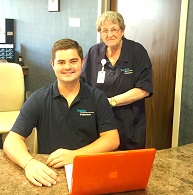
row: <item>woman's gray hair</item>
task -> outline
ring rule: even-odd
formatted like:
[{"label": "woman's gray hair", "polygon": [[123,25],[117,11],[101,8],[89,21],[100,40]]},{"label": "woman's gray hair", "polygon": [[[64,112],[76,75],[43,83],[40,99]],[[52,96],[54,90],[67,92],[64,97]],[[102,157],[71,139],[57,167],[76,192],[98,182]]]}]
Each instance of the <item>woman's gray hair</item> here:
[{"label": "woman's gray hair", "polygon": [[100,32],[101,30],[101,26],[106,22],[104,21],[109,20],[111,21],[119,26],[121,30],[125,30],[125,25],[123,17],[120,13],[113,11],[105,11],[107,12],[103,12],[99,18],[97,19],[96,24],[97,31]]}]

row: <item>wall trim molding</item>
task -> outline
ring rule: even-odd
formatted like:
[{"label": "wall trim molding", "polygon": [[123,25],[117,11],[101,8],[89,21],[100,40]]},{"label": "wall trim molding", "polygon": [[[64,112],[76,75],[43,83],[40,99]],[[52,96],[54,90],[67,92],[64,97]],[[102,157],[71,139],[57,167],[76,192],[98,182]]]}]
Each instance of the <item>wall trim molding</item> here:
[{"label": "wall trim molding", "polygon": [[181,103],[182,83],[183,79],[184,59],[185,48],[186,32],[187,22],[188,10],[188,6],[189,0],[181,0],[181,9],[180,24],[179,31],[178,50],[177,59],[176,78],[175,90],[174,103],[173,123],[173,127],[172,132],[173,132],[172,137],[172,147],[178,147],[179,133],[180,117]]}]

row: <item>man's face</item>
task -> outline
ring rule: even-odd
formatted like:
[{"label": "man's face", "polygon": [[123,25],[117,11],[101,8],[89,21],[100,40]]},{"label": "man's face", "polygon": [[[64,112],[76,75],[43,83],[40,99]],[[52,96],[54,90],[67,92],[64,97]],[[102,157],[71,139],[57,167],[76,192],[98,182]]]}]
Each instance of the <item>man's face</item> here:
[{"label": "man's face", "polygon": [[56,51],[56,53],[54,61],[52,62],[51,63],[53,67],[53,69],[57,78],[60,82],[71,83],[75,81],[79,80],[79,79],[81,73],[83,62],[78,54],[78,53],[76,49],[69,49],[65,50],[60,50]]}]

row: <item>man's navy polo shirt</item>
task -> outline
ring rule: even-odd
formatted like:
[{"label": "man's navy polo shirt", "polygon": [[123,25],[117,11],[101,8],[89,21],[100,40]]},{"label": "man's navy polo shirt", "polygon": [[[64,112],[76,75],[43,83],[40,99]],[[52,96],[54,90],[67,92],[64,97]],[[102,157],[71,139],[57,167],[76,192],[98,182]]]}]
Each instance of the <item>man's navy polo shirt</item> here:
[{"label": "man's navy polo shirt", "polygon": [[59,148],[73,149],[77,149],[87,145],[98,139],[100,133],[117,128],[117,127],[113,113],[106,96],[105,96],[103,92],[98,89],[81,82],[80,88],[80,92],[69,107],[65,98],[61,96],[58,90],[57,83],[56,81],[55,83],[37,90],[27,100],[23,106],[19,115],[13,127],[12,126],[12,131],[17,133],[24,137],[26,137],[30,135],[32,128],[37,127],[38,139],[38,153],[50,153],[54,151]]}]

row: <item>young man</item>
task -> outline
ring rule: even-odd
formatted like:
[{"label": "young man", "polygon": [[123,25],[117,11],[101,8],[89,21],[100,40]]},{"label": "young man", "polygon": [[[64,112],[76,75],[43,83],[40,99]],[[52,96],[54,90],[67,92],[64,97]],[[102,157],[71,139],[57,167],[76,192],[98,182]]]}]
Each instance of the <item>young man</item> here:
[{"label": "young man", "polygon": [[[81,73],[83,61],[83,54],[82,49],[76,41],[69,39],[63,39],[56,42],[52,49],[52,57],[51,64],[58,80],[51,85],[42,88],[33,93],[25,103],[12,129],[6,138],[4,145],[4,151],[12,161],[24,169],[26,177],[36,186],[50,186],[56,184],[57,176],[55,172],[50,167],[58,168],[73,162],[74,157],[80,154],[88,154],[100,152],[113,151],[119,146],[119,136],[116,127],[114,116],[112,110],[104,93],[99,90],[81,82],[79,79]],[[45,153],[50,154],[47,160],[46,165],[34,159],[28,151],[24,142],[25,138],[29,136],[35,126],[37,128],[38,140],[38,149],[39,153]]]}]

